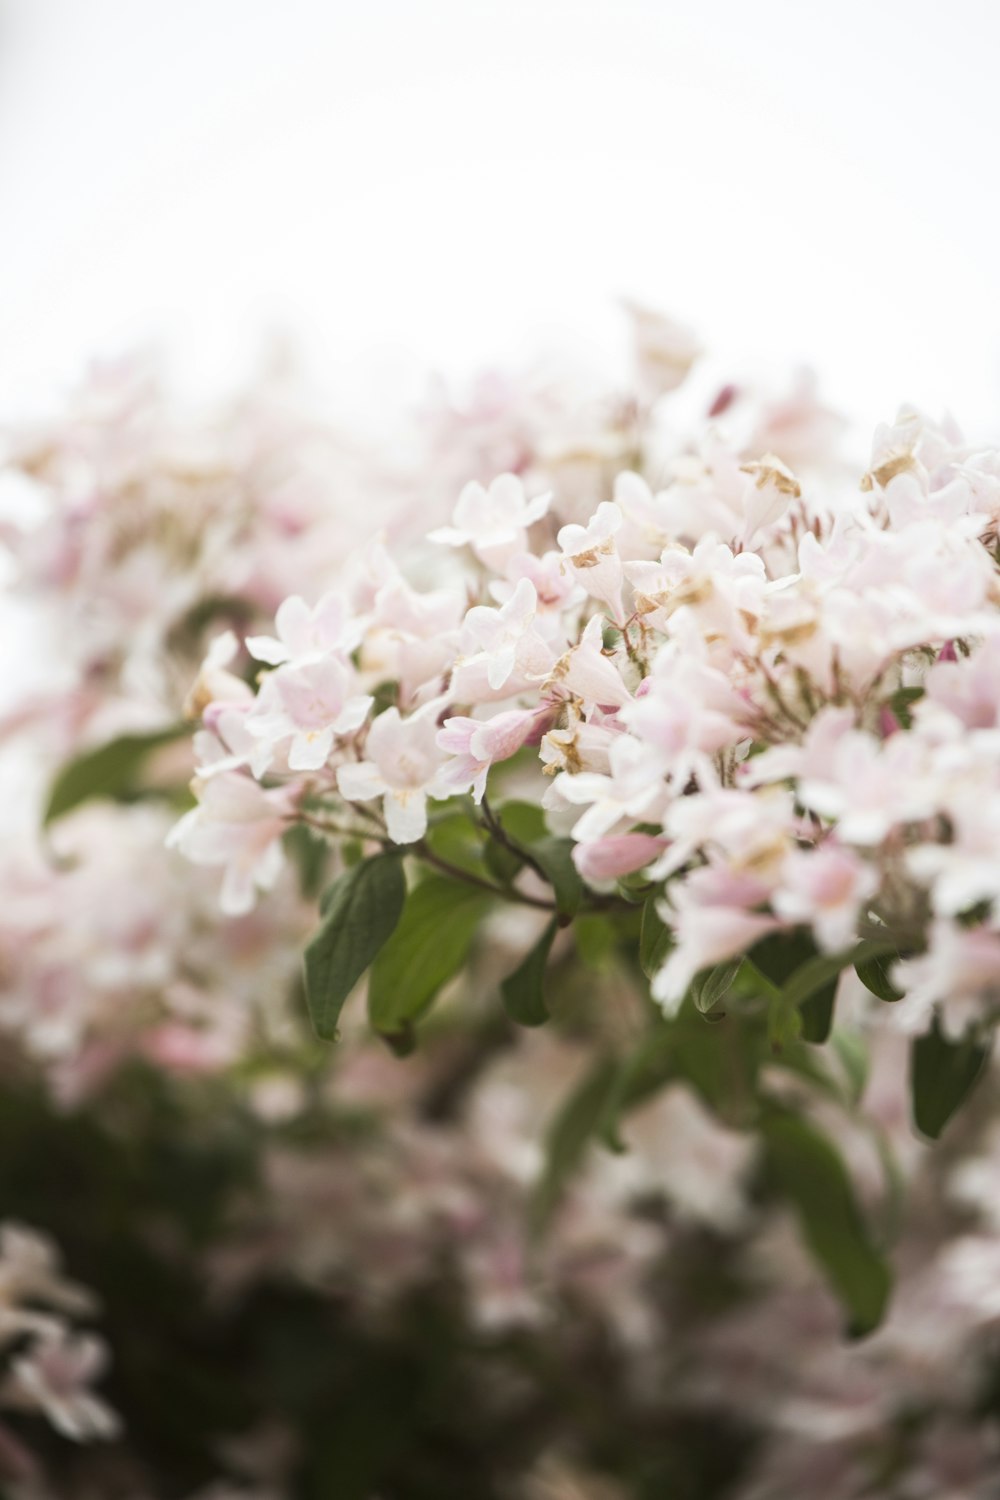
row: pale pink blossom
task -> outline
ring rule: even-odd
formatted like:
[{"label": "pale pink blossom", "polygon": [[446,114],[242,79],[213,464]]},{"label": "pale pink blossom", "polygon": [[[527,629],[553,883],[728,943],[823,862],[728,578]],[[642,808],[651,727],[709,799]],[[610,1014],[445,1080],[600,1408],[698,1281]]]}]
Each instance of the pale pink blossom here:
[{"label": "pale pink blossom", "polygon": [[780,926],[775,918],[749,908],[760,895],[751,877],[719,879],[717,872],[703,871],[671,891],[670,904],[662,906],[661,915],[673,931],[675,944],[664,966],[652,980],[652,994],[668,1014],[675,1014],[692,981],[699,972],[745,953],[760,939]]},{"label": "pale pink blossom", "polygon": [[442,703],[436,699],[404,719],[395,707],[388,708],[373,721],[365,745],[367,760],[340,765],[337,772],[338,790],[347,801],[364,801],[381,798],[389,837],[398,844],[414,843],[423,837],[427,827],[427,801],[429,796],[447,797],[451,793],[441,786],[440,776],[445,755],[438,743],[438,724]]},{"label": "pale pink blossom", "polygon": [[435,529],[429,533],[430,540],[454,546],[469,546],[482,563],[501,572],[516,554],[525,552],[527,547],[527,530],[546,514],[552,496],[545,492],[528,501],[522,481],[516,476],[507,472],[494,479],[488,489],[474,481],[464,487],[455,506],[452,525]]},{"label": "pale pink blossom", "polygon": [[534,584],[527,578],[521,578],[508,601],[498,608],[475,606],[467,612],[461,633],[460,650],[452,677],[451,694],[457,702],[475,702],[491,695],[509,695],[524,688],[529,678],[542,676],[552,666],[553,651],[537,626],[538,600]]},{"label": "pale pink blossom", "polygon": [[573,850],[573,861],[582,878],[593,886],[607,883],[646,867],[662,853],[666,843],[665,839],[641,833],[628,833],[608,836],[586,842],[577,843]]},{"label": "pale pink blossom", "polygon": [[275,616],[276,636],[247,636],[246,645],[251,656],[272,666],[333,653],[346,657],[359,643],[363,634],[364,620],[353,616],[345,596],[330,590],[311,609],[300,596],[294,595],[284,600]]},{"label": "pale pink blossom", "polygon": [[781,883],[771,896],[770,903],[775,913],[789,922],[810,924],[820,948],[830,951],[846,949],[856,940],[858,920],[865,903],[877,891],[879,880],[873,868],[853,852],[828,840],[814,851],[793,850],[786,856],[781,872]]},{"label": "pale pink blossom", "polygon": [[590,596],[605,603],[615,621],[621,625],[625,617],[622,600],[623,570],[614,537],[622,523],[622,512],[614,502],[601,502],[586,527],[572,523],[562,527],[558,533],[557,540],[564,557],[572,567],[578,581]]},{"label": "pale pink blossom", "polygon": [[286,664],[268,674],[261,685],[256,704],[246,718],[246,728],[257,744],[262,756],[267,756],[278,746],[288,742],[287,757],[289,769],[296,772],[321,769],[326,763],[334,747],[335,740],[349,736],[359,729],[367,717],[373,701],[370,696],[353,691],[354,683],[351,668],[334,654],[319,658]]},{"label": "pale pink blossom", "polygon": [[437,736],[436,744],[453,758],[441,767],[439,782],[442,788],[450,788],[458,794],[472,790],[475,802],[480,803],[485,792],[488,773],[493,764],[509,759],[528,741],[538,735],[546,719],[551,717],[551,709],[543,705],[541,709],[513,710],[502,712],[484,720],[458,716],[447,718]]},{"label": "pale pink blossom", "polygon": [[289,788],[262,789],[256,782],[238,772],[226,771],[212,778],[195,781],[198,805],[185,814],[168,834],[167,846],[178,849],[194,863],[223,867],[222,910],[235,917],[252,909],[257,890],[271,890],[285,861],[280,843],[294,809],[294,798]]}]

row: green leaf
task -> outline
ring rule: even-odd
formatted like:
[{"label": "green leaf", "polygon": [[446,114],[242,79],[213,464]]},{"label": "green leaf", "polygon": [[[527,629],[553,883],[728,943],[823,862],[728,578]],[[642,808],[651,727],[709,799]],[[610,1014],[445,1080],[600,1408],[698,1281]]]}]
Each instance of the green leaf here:
[{"label": "green leaf", "polygon": [[690,992],[692,1003],[701,1014],[707,1014],[729,991],[732,987],[743,961],[742,956],[701,971],[692,982]]},{"label": "green leaf", "polygon": [[[791,932],[771,934],[755,945],[751,952],[753,964],[766,978],[783,991],[781,1004],[774,1007],[772,1039],[779,1046],[784,1046],[799,1036],[810,1043],[822,1043],[827,1040],[832,1026],[834,1003],[840,970],[844,965],[839,961],[831,968],[828,959],[818,953],[811,936],[806,929],[799,928]],[[797,989],[789,990],[793,978]],[[792,1015],[798,1011],[799,1021]],[[816,988],[809,989],[814,980]]]},{"label": "green leaf", "polygon": [[575,946],[580,959],[585,965],[599,973],[608,973],[614,966],[616,953],[618,949],[619,935],[614,922],[605,914],[593,914],[580,917],[573,923],[572,929]]},{"label": "green leaf", "polygon": [[544,980],[548,958],[558,927],[558,921],[554,917],[517,969],[501,982],[501,994],[505,1010],[512,1019],[522,1025],[531,1027],[543,1024],[549,1017],[544,994]]},{"label": "green leaf", "polygon": [[406,888],[401,857],[390,853],[367,859],[347,870],[325,891],[322,904],[325,919],[305,950],[305,980],[307,1004],[315,1030],[322,1040],[333,1040],[344,1001],[395,930],[403,910]]},{"label": "green leaf", "polygon": [[573,843],[572,839],[547,836],[531,843],[528,848],[531,857],[541,868],[552,887],[557,907],[561,914],[571,916],[578,911],[583,895],[583,883],[572,860]]},{"label": "green leaf", "polygon": [[463,807],[457,810],[445,811],[437,815],[429,828],[424,842],[436,855],[468,873],[482,876],[485,850],[482,833]]},{"label": "green leaf", "polygon": [[867,1047],[863,1038],[853,1031],[836,1029],[833,1033],[832,1041],[833,1048],[839,1060],[846,1081],[849,1099],[855,1104],[860,1103],[868,1080],[870,1063]]},{"label": "green leaf", "polygon": [[765,1170],[772,1184],[794,1205],[806,1243],[846,1311],[852,1336],[860,1336],[874,1329],[883,1317],[892,1280],[888,1265],[873,1244],[843,1162],[831,1143],[808,1122],[783,1112],[764,1119],[761,1127],[765,1153]]},{"label": "green leaf", "polygon": [[311,901],[316,900],[320,893],[331,849],[329,841],[316,833],[304,823],[297,823],[287,829],[283,837],[284,850],[297,871],[300,889],[304,898]]},{"label": "green leaf", "polygon": [[896,718],[904,729],[912,728],[912,717],[911,710],[914,704],[923,698],[925,690],[921,686],[900,687],[888,700],[888,705]]},{"label": "green leaf", "polygon": [[46,826],[87,801],[99,798],[134,800],[141,790],[141,773],[147,759],[154,751],[191,733],[191,725],[180,724],[146,734],[127,734],[86,752],[66,764],[58,774],[51,789],[43,820]]},{"label": "green leaf", "polygon": [[844,969],[852,964],[865,963],[876,957],[896,952],[893,944],[871,940],[857,944],[852,949],[829,955],[820,955],[806,963],[794,973],[785,986],[785,992],[789,999],[800,1006],[807,1000],[823,990],[831,980],[836,980]]},{"label": "green leaf", "polygon": [[972,1031],[958,1042],[950,1041],[941,1030],[936,1016],[931,1031],[913,1041],[911,1048],[911,1090],[914,1121],[920,1132],[933,1139],[938,1138],[954,1113],[969,1095],[982,1073],[989,1053],[989,1044],[980,1042]]},{"label": "green leaf", "polygon": [[540,1233],[547,1226],[562,1196],[569,1179],[582,1160],[589,1143],[599,1133],[613,1099],[619,1064],[612,1057],[599,1058],[565,1101],[548,1133],[545,1166],[533,1193],[530,1216],[533,1230]]},{"label": "green leaf", "polygon": [[427,1011],[441,987],[461,969],[467,958],[480,923],[492,900],[488,893],[443,877],[433,876],[418,884],[408,895],[401,920],[372,967],[368,991],[368,1014],[374,1028],[388,1037],[408,1034],[413,1024]]},{"label": "green leaf", "polygon": [[870,992],[883,1001],[894,1002],[902,998],[901,993],[892,983],[889,977],[889,969],[892,961],[898,957],[898,953],[893,952],[872,957],[866,960],[855,963],[855,970],[860,980]]},{"label": "green leaf", "polygon": [[524,848],[547,835],[543,809],[536,803],[517,800],[503,802],[498,812],[504,832],[514,841]]},{"label": "green leaf", "polygon": [[643,905],[640,933],[639,956],[641,968],[647,979],[652,979],[663,966],[672,943],[672,933],[659,916],[656,905],[657,898],[650,896]]}]

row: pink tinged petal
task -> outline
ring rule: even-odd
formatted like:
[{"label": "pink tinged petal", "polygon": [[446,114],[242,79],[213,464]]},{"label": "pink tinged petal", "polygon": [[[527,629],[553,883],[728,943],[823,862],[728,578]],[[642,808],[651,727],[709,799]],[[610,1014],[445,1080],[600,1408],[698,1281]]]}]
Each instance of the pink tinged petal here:
[{"label": "pink tinged petal", "polygon": [[654,977],[651,993],[668,1014],[675,1013],[696,974],[703,969],[725,961],[747,951],[762,937],[780,926],[776,919],[734,908],[719,906],[688,907],[678,916],[666,911],[665,920],[676,924],[678,943],[663,969]]},{"label": "pink tinged petal", "polygon": [[469,755],[472,735],[482,727],[480,722],[469,717],[455,716],[445,720],[443,727],[437,732],[436,741],[437,747],[453,755]]},{"label": "pink tinged petal", "polygon": [[349,801],[366,801],[382,795],[387,789],[387,785],[376,765],[370,761],[353,764],[349,764],[339,767],[337,773],[337,786],[342,796]]},{"label": "pink tinged petal", "polygon": [[575,845],[572,858],[579,874],[588,882],[609,881],[641,869],[660,855],[667,844],[667,840],[644,834],[632,833],[600,839]]},{"label": "pink tinged petal", "polygon": [[383,802],[387,830],[391,839],[398,844],[412,843],[422,838],[427,828],[426,792],[419,788],[388,789]]}]

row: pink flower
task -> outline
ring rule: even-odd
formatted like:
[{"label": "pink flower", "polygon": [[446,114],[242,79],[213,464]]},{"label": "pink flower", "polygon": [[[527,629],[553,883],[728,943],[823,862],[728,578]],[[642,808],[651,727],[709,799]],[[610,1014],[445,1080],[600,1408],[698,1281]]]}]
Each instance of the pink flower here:
[{"label": "pink flower", "polygon": [[706,870],[697,872],[684,883],[671,888],[670,905],[661,908],[661,916],[674,932],[675,945],[663,967],[652,982],[652,994],[668,1014],[675,1014],[692,981],[699,972],[747,952],[759,939],[780,926],[775,918],[747,909],[760,895],[749,877],[732,878],[724,872]]},{"label": "pink flower", "polygon": [[851,851],[827,841],[814,851],[795,850],[787,856],[782,871],[780,887],[771,895],[771,906],[778,915],[791,923],[810,923],[820,948],[833,952],[847,947],[856,939],[858,918],[863,904],[876,892],[878,880],[873,868]]},{"label": "pink flower", "polygon": [[446,798],[451,792],[439,786],[443,754],[437,743],[438,723],[443,700],[433,700],[405,719],[391,706],[374,720],[367,736],[366,749],[369,758],[359,763],[342,765],[337,772],[338,790],[347,801],[364,801],[382,797],[388,835],[395,843],[404,844],[419,841],[427,831],[427,796]]},{"label": "pink flower", "polygon": [[352,616],[345,597],[335,592],[327,592],[312,610],[297,594],[286,599],[279,607],[275,618],[276,636],[251,636],[246,639],[247,651],[257,660],[273,665],[333,652],[346,656],[359,644],[363,631],[363,621]]},{"label": "pink flower", "polygon": [[266,791],[248,777],[228,770],[208,780],[196,779],[195,788],[200,803],[180,819],[167,836],[167,847],[176,848],[196,864],[224,867],[221,906],[226,915],[241,915],[252,909],[257,888],[267,890],[275,884],[283,864],[281,840],[294,807],[293,792],[285,787]]},{"label": "pink flower", "polygon": [[640,833],[628,833],[576,844],[573,850],[573,861],[581,877],[591,885],[609,882],[645,867],[661,854],[666,845],[665,839]]},{"label": "pink flower", "polygon": [[617,624],[623,623],[625,617],[622,599],[623,569],[614,538],[622,523],[622,512],[614,502],[605,501],[600,504],[586,527],[576,524],[564,525],[558,533],[557,539],[560,549],[587,593],[606,604]]},{"label": "pink flower", "polygon": [[505,604],[498,608],[475,606],[468,611],[462,628],[460,649],[452,679],[451,696],[460,702],[476,702],[495,694],[509,696],[526,686],[528,675],[542,676],[551,666],[554,654],[536,627],[537,595],[534,585],[528,578],[522,578]]},{"label": "pink flower", "polygon": [[456,793],[466,792],[472,788],[475,802],[480,803],[485,792],[488,771],[494,763],[508,759],[539,731],[540,726],[553,711],[544,705],[540,710],[509,710],[484,721],[462,716],[447,718],[437,736],[437,746],[455,758],[443,766],[438,780],[442,789],[449,788]]},{"label": "pink flower", "polygon": [[292,771],[318,770],[326,764],[336,739],[354,733],[365,720],[373,701],[370,696],[351,693],[352,671],[335,655],[282,666],[264,678],[256,704],[246,718],[246,728],[259,744],[263,757],[289,739],[288,764]]},{"label": "pink flower", "polygon": [[558,659],[547,678],[548,685],[561,686],[591,708],[618,709],[630,702],[632,697],[611,657],[604,650],[601,618],[595,615],[588,622],[579,643]]},{"label": "pink flower", "polygon": [[546,514],[551,496],[546,493],[527,500],[522,480],[507,472],[494,479],[487,490],[478,482],[472,481],[463,488],[455,507],[452,526],[439,528],[429,534],[430,540],[453,546],[470,546],[481,562],[496,571],[502,571],[514,555],[527,549],[527,529]]}]

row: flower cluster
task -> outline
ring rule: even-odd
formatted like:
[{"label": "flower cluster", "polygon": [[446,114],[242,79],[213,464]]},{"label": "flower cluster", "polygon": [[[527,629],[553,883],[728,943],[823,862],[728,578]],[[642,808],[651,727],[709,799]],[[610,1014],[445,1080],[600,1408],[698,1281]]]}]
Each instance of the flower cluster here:
[{"label": "flower cluster", "polygon": [[[88,1291],[61,1275],[58,1253],[46,1236],[7,1221],[0,1228],[0,1355],[4,1361],[0,1382],[0,1406],[9,1412],[39,1413],[62,1435],[79,1443],[110,1438],[118,1432],[118,1416],[90,1387],[102,1373],[106,1362],[106,1350],[98,1336],[73,1329],[72,1321],[94,1315],[95,1303]],[[33,1478],[36,1469],[32,1455],[10,1428],[0,1423],[0,1473],[22,1479]]]},{"label": "flower cluster", "polygon": [[[12,475],[41,520],[6,532],[54,670],[49,694],[16,704],[5,725],[45,831],[0,861],[0,1063],[8,1128],[18,1109],[68,1151],[88,1203],[111,1204],[116,1240],[102,1281],[125,1434],[68,1465],[55,1437],[35,1470],[21,1454],[22,1412],[42,1408],[63,1435],[111,1435],[116,1420],[87,1386],[103,1357],[96,1341],[53,1325],[86,1309],[33,1237],[9,1227],[0,1246],[0,1312],[9,1301],[0,1472],[15,1499],[276,1500],[357,1477],[353,1423],[372,1419],[371,1494],[491,1495],[626,1500],[639,1473],[665,1488],[696,1472],[707,1500],[879,1494],[989,1496],[996,1471],[997,1112],[988,1088],[949,1127],[944,1153],[918,1138],[938,1135],[978,1076],[995,1083],[989,1033],[1000,977],[996,859],[1000,458],[906,411],[851,473],[834,450],[841,425],[805,377],[779,399],[708,369],[689,332],[636,307],[631,387],[490,374],[459,400],[438,389],[400,445],[397,470],[268,389],[211,424],[176,417],[137,367],[98,373],[64,418],[12,440]],[[21,1218],[43,1224],[16,1155],[0,1138],[0,1186]],[[72,1235],[100,1236],[54,1204],[50,1224],[74,1265]],[[368,1021],[349,999],[367,972]]]},{"label": "flower cluster", "polygon": [[[653,979],[653,995],[673,1013],[700,972],[746,953],[769,934],[807,929],[820,953],[841,953],[865,938],[892,953],[887,978],[907,997],[897,1016],[919,1031],[937,1006],[949,1036],[992,1018],[1000,971],[996,838],[1000,588],[995,551],[1000,510],[1000,457],[909,411],[876,434],[870,466],[855,490],[811,494],[775,453],[746,461],[710,427],[697,448],[677,456],[661,489],[627,470],[590,514],[577,521],[555,492],[535,492],[512,473],[462,489],[450,523],[429,532],[440,562],[421,561],[432,586],[414,584],[379,540],[360,551],[313,608],[294,595],[279,610],[276,637],[249,637],[247,651],[264,668],[255,694],[243,678],[214,672],[199,743],[198,803],[173,836],[193,860],[225,866],[224,905],[238,912],[275,879],[282,828],[297,815],[367,844],[421,847],[436,805],[467,797],[483,810],[507,797],[505,769],[517,765],[520,795],[544,807],[550,830],[572,837],[575,868],[597,896],[634,877],[656,891],[674,946]],[[517,891],[536,891],[530,867]]]}]

